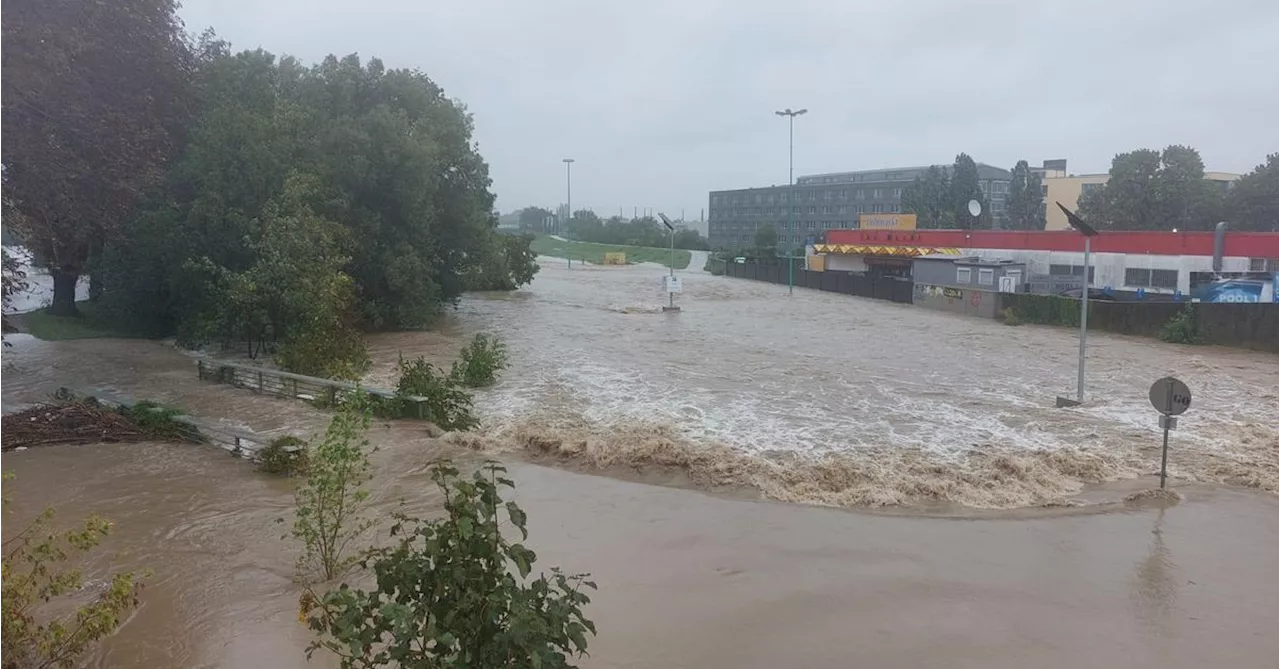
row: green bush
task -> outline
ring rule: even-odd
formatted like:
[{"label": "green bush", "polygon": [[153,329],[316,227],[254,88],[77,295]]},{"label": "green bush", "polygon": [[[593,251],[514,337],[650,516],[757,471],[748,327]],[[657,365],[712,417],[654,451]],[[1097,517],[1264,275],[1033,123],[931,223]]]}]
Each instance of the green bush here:
[{"label": "green bush", "polygon": [[1011,307],[1016,309],[1016,314],[1020,322],[1048,325],[1073,326],[1079,326],[1080,299],[1054,295],[1018,294]]},{"label": "green bush", "polygon": [[[426,400],[420,405],[421,413],[412,417],[428,420],[446,430],[468,430],[478,426],[479,422],[472,414],[472,396],[459,387],[453,378],[442,373],[420,356],[415,360],[406,362],[402,357],[398,362],[399,380],[396,388],[397,406],[386,406],[382,411],[395,411],[398,416],[414,415],[415,406],[408,401],[408,397],[421,397]],[[384,416],[376,406],[374,412]]]},{"label": "green bush", "polygon": [[1019,318],[1017,310],[1012,307],[1007,307],[1002,310],[1003,323],[1010,326],[1017,326],[1022,324],[1022,320]]},{"label": "green bush", "polygon": [[465,387],[475,388],[491,386],[496,382],[498,372],[508,366],[507,356],[505,344],[498,338],[481,333],[475,335],[471,343],[461,350],[459,360],[453,363],[449,377],[456,383]]},{"label": "green bush", "polygon": [[283,436],[274,440],[258,453],[258,470],[275,475],[292,476],[306,473],[309,459],[306,441],[293,436]]},{"label": "green bush", "polygon": [[344,584],[318,596],[308,589],[301,598],[301,614],[319,637],[307,650],[308,658],[320,648],[338,655],[342,667],[457,667],[531,669],[572,667],[570,660],[585,653],[588,634],[595,635],[595,626],[582,611],[591,600],[584,591],[596,587],[586,574],[565,575],[557,568],[531,579],[535,552],[503,535],[503,524],[508,521],[524,541],[528,538],[525,513],[514,501],[503,502],[502,488],[515,488],[499,464],[490,462],[467,481],[458,477],[458,470],[445,463],[433,464],[430,476],[443,493],[445,517],[429,521],[397,514],[391,534],[399,542],[391,547],[374,550],[359,564],[373,571],[375,587],[369,592]]},{"label": "green bush", "polygon": [[185,441],[203,443],[206,439],[195,426],[178,419],[182,414],[180,410],[150,401],[142,400],[130,406],[121,405],[115,410],[151,437],[158,440]]},{"label": "green bush", "polygon": [[1203,342],[1199,330],[1198,313],[1194,304],[1188,303],[1179,313],[1170,318],[1160,330],[1159,335],[1161,340],[1172,343],[1191,344],[1199,344]]}]

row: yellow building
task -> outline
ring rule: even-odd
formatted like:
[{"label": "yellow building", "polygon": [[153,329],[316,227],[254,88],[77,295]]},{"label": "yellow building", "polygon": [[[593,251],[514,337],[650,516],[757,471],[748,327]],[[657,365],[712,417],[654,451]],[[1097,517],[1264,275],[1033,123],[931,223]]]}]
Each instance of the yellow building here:
[{"label": "yellow building", "polygon": [[[1109,179],[1109,174],[1068,175],[1062,172],[1047,171],[1042,178],[1042,190],[1045,206],[1046,230],[1069,229],[1065,214],[1055,204],[1060,202],[1072,211],[1078,210],[1079,201],[1082,196],[1094,189],[1103,187]],[[1205,172],[1205,179],[1215,183],[1225,190],[1236,180],[1240,178],[1239,174],[1220,172]]]},{"label": "yellow building", "polygon": [[1109,174],[1046,176],[1042,183],[1042,191],[1044,195],[1046,230],[1059,230],[1070,228],[1065,215],[1055,204],[1059,202],[1071,210],[1076,212],[1080,197],[1086,192],[1096,188],[1101,188],[1109,179]]}]

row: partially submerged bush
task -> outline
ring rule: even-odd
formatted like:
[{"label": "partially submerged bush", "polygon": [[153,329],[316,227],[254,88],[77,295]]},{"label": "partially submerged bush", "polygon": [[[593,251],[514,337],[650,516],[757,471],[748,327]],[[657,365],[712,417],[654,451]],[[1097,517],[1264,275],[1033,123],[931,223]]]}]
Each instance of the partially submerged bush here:
[{"label": "partially submerged bush", "polygon": [[98,641],[111,635],[137,606],[141,582],[131,573],[111,574],[107,588],[88,602],[51,616],[39,608],[46,604],[74,599],[82,602],[83,574],[69,565],[92,550],[110,533],[110,523],[95,516],[88,517],[81,526],[61,533],[49,532],[55,512],[50,508],[45,510],[21,532],[6,541],[0,576],[0,608],[3,612],[0,634],[0,653],[5,668],[78,666],[80,660]]},{"label": "partially submerged bush", "polygon": [[294,491],[296,512],[292,535],[303,544],[303,554],[298,558],[297,569],[300,578],[305,581],[318,574],[323,580],[333,579],[357,560],[350,544],[372,526],[374,521],[364,515],[364,504],[369,494],[363,486],[371,479],[371,466],[368,456],[371,449],[364,435],[369,423],[369,412],[358,401],[340,410],[332,419],[322,439],[311,447],[306,480]]},{"label": "partially submerged bush", "polygon": [[374,572],[376,588],[369,592],[344,585],[318,596],[307,590],[301,600],[301,615],[320,638],[308,648],[308,658],[319,648],[337,654],[343,667],[507,667],[521,669],[573,667],[568,660],[586,653],[587,634],[595,635],[595,627],[582,610],[591,601],[584,590],[597,587],[584,574],[566,575],[557,568],[530,580],[536,553],[503,535],[502,522],[507,521],[527,540],[526,515],[515,502],[502,502],[502,488],[515,488],[502,466],[491,461],[465,481],[449,463],[434,463],[430,476],[444,494],[445,518],[429,521],[397,514],[391,533],[398,545],[372,551],[360,564]]},{"label": "partially submerged bush", "polygon": [[500,371],[508,366],[507,354],[505,344],[498,338],[481,333],[475,335],[471,343],[461,350],[459,360],[453,363],[449,377],[461,386],[473,388],[486,387],[494,384]]},{"label": "partially submerged bush", "polygon": [[309,459],[306,442],[298,437],[290,436],[283,436],[274,440],[258,452],[258,466],[261,471],[271,474],[285,476],[292,476],[306,473]]},{"label": "partially submerged bush", "polygon": [[1022,322],[1018,315],[1017,311],[1012,307],[1007,307],[1002,310],[1003,321],[1005,325],[1014,326],[1022,325]]},{"label": "partially submerged bush", "polygon": [[1203,342],[1199,331],[1198,314],[1193,303],[1188,303],[1180,312],[1169,319],[1162,328],[1159,334],[1160,339],[1167,342],[1186,344],[1199,344]]},{"label": "partially submerged bush", "polygon": [[[446,376],[420,356],[411,362],[401,358],[398,363],[399,379],[395,392],[401,405],[399,409],[401,417],[409,415],[430,421],[446,430],[467,430],[476,427],[479,423],[472,413],[472,396],[457,386],[452,376]],[[425,400],[420,405],[409,401],[409,397],[421,397]]]}]

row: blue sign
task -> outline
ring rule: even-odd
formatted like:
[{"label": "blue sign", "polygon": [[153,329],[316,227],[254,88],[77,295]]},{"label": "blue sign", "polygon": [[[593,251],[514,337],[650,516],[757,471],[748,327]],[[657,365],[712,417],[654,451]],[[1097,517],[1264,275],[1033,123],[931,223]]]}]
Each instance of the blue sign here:
[{"label": "blue sign", "polygon": [[1200,299],[1205,302],[1226,303],[1255,303],[1260,301],[1265,283],[1263,281],[1246,279],[1228,279],[1213,282],[1199,286],[1202,291]]}]

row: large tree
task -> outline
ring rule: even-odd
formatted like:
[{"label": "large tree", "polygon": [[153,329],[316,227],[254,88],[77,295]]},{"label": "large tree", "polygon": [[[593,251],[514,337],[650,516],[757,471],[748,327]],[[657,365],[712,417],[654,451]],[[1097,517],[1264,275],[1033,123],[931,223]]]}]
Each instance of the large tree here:
[{"label": "large tree", "polygon": [[85,2],[78,0],[13,0],[4,7],[2,86],[6,196],[22,215],[13,220],[38,264],[48,267],[54,282],[53,313],[75,314],[75,287],[91,256],[129,216],[141,192],[158,179],[181,134],[189,58],[174,0],[114,0],[110,2]]},{"label": "large tree", "polygon": [[540,207],[527,207],[519,211],[519,226],[520,230],[528,232],[541,233],[547,233],[546,220],[553,215],[551,211]]},{"label": "large tree", "polygon": [[1267,156],[1265,162],[1259,165],[1235,182],[1227,198],[1227,207],[1231,224],[1236,229],[1255,231],[1275,231],[1280,223],[1280,177],[1277,170],[1277,154],[1273,153]]},{"label": "large tree", "polygon": [[1006,219],[1008,228],[1016,230],[1043,230],[1045,226],[1045,211],[1040,175],[1030,169],[1027,161],[1021,160],[1013,167],[1009,191],[1006,201]]},{"label": "large tree", "polygon": [[1172,145],[1161,151],[1142,149],[1120,154],[1113,159],[1107,184],[1080,198],[1079,208],[1082,218],[1100,228],[1139,230],[1208,230],[1223,217],[1224,204],[1222,195],[1213,182],[1205,180],[1203,163],[1198,153],[1190,147]]},{"label": "large tree", "polygon": [[[957,227],[968,229],[979,227],[989,227],[991,218],[990,209],[979,185],[979,175],[976,164],[968,154],[962,152],[956,156],[952,169],[948,186],[947,209]],[[977,222],[968,210],[968,203],[972,200],[977,200],[982,208],[982,212]]]},{"label": "large tree", "polygon": [[916,177],[912,184],[904,188],[901,202],[904,212],[917,214],[917,227],[923,229],[939,229],[952,227],[953,217],[949,205],[949,181],[946,171],[938,166],[930,166],[923,175]]}]

